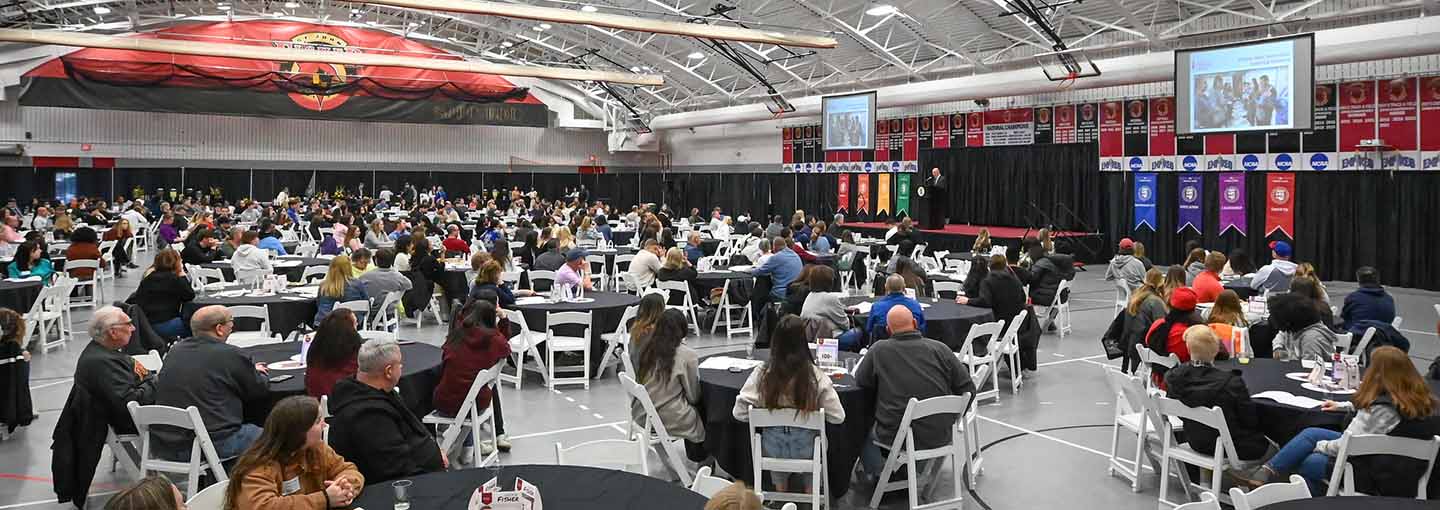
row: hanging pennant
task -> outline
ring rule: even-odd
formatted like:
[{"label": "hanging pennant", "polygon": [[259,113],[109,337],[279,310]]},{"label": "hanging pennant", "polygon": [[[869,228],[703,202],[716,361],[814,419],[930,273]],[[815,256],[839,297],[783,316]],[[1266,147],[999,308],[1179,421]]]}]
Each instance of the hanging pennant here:
[{"label": "hanging pennant", "polygon": [[1269,236],[1278,230],[1291,239],[1294,239],[1294,204],[1295,198],[1294,173],[1268,173],[1267,178],[1267,199],[1265,236]]},{"label": "hanging pennant", "polygon": [[878,195],[875,206],[877,214],[883,213],[890,217],[891,207],[890,208],[891,187],[891,175],[888,173],[882,173],[877,175],[878,179]]},{"label": "hanging pennant", "polygon": [[868,215],[873,212],[870,203],[870,175],[859,175],[857,187],[857,202],[856,211]]},{"label": "hanging pennant", "polygon": [[1221,173],[1219,177],[1220,198],[1219,215],[1220,226],[1222,235],[1232,227],[1242,235],[1247,235],[1245,231],[1246,219],[1245,173]]},{"label": "hanging pennant", "polygon": [[850,196],[850,174],[844,173],[838,175],[838,195],[837,200],[840,210],[844,212],[849,212]]},{"label": "hanging pennant", "polygon": [[897,189],[896,206],[896,218],[901,214],[909,216],[910,199],[911,189],[910,185],[911,181],[911,174],[905,173],[896,174],[896,185]]},{"label": "hanging pennant", "polygon": [[1155,205],[1156,173],[1135,173],[1134,210],[1134,225],[1133,230],[1139,230],[1141,226],[1146,226],[1154,232],[1157,221]]},{"label": "hanging pennant", "polygon": [[1202,211],[1203,195],[1203,175],[1180,175],[1179,180],[1179,203],[1178,220],[1179,226],[1177,233],[1182,232],[1187,228],[1193,228],[1197,234],[1203,234],[1203,215]]}]

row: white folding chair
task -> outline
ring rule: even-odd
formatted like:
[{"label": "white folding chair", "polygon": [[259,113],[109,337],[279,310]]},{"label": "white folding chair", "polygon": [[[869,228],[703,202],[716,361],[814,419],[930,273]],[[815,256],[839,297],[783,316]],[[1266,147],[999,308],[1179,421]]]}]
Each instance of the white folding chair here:
[{"label": "white folding chair", "polygon": [[1131,290],[1126,280],[1122,277],[1118,277],[1112,283],[1115,294],[1115,308],[1113,316],[1123,312],[1128,305]]},{"label": "white folding chair", "polygon": [[[604,353],[598,372],[602,376],[608,368],[612,366],[623,367],[624,372],[630,373],[629,361],[629,323],[636,318],[638,311],[638,305],[633,305],[626,308],[615,331],[601,334],[601,338],[607,342],[607,347]],[[617,373],[622,370],[617,368]]]},{"label": "white folding chair", "polygon": [[1231,501],[1236,510],[1257,510],[1270,504],[1296,500],[1304,500],[1312,497],[1311,493],[1306,482],[1302,476],[1292,474],[1289,478],[1290,483],[1269,483],[1248,493],[1235,486],[1229,489]]},{"label": "white folding chair", "polygon": [[1377,328],[1371,327],[1366,329],[1359,343],[1354,346],[1353,354],[1360,357],[1363,362],[1368,359],[1368,346],[1377,332]]},{"label": "white folding chair", "polygon": [[638,282],[633,275],[627,272],[617,272],[614,276],[615,281],[614,286],[614,291],[632,294],[638,294],[642,290],[642,286]]},{"label": "white folding chair", "polygon": [[1387,435],[1371,434],[1353,435],[1347,431],[1341,439],[1340,447],[1327,491],[1327,496],[1354,496],[1365,495],[1355,490],[1355,470],[1353,465],[1349,463],[1350,457],[1373,455],[1385,455],[1405,457],[1422,461],[1426,466],[1419,476],[1416,499],[1423,500],[1427,499],[1427,485],[1433,470],[1437,454],[1440,449],[1440,436],[1433,436],[1429,439],[1418,439]]},{"label": "white folding chair", "polygon": [[[587,311],[584,312],[548,312],[545,342],[546,346],[546,364],[550,373],[547,379],[548,387],[552,389],[557,385],[566,384],[578,384],[589,390],[589,374],[592,313]],[[555,352],[583,352],[583,364],[579,366],[557,367],[555,361]],[[556,326],[581,326],[583,333],[579,336],[564,336],[555,334]],[[579,371],[580,377],[557,378],[557,373],[563,371],[570,372]]]},{"label": "white folding chair", "polygon": [[[87,306],[93,309],[100,307],[99,303],[103,303],[102,294],[100,261],[95,259],[66,260],[65,272],[74,278],[76,290],[89,289],[88,295],[69,296],[70,306]],[[74,269],[92,269],[92,276],[86,280],[74,276]]]},{"label": "white folding chair", "polygon": [[[634,258],[634,254],[620,254],[615,256],[612,265],[612,273],[615,279],[613,288],[620,292],[626,292],[633,293],[637,292],[639,287],[635,283],[632,276],[628,274],[630,264]],[[622,284],[627,283],[622,275],[629,277],[631,287],[627,290]],[[637,235],[632,237],[638,238]]]},{"label": "white folding chair", "polygon": [[637,432],[635,420],[628,420],[629,426],[627,437],[644,441],[647,445],[658,446],[656,450],[665,467],[675,475],[683,485],[690,485],[692,478],[687,464],[682,440],[669,434],[646,389],[633,380],[633,372],[627,372],[619,375],[622,387],[626,393],[632,410],[638,405],[644,412],[644,422]]},{"label": "white folding chair", "polygon": [[[169,473],[183,473],[188,475],[187,497],[194,497],[200,489],[199,482],[201,472],[208,469],[216,482],[229,480],[224,468],[197,408],[193,406],[182,409],[168,406],[154,405],[143,406],[131,400],[127,406],[140,438],[140,470],[143,476],[153,471]],[[152,457],[152,440],[150,427],[158,425],[188,430],[194,436],[189,454],[189,460],[184,462],[170,461]]]},{"label": "white folding chair", "polygon": [[[823,411],[798,413],[793,409],[762,409],[751,406],[749,414],[749,426],[753,473],[757,488],[761,487],[762,475],[767,471],[784,473],[811,474],[814,492],[808,494],[772,491],[760,491],[765,500],[780,501],[809,502],[812,509],[819,509],[830,504],[830,497],[826,448],[828,444]],[[813,456],[808,459],[791,459],[767,457],[763,455],[761,431],[766,428],[781,426],[815,431],[817,435],[813,443]]]},{"label": "white folding chair", "polygon": [[313,258],[319,253],[319,245],[312,242],[303,242],[298,245],[294,254],[301,257],[308,258]]},{"label": "white folding chair", "polygon": [[[657,281],[657,287],[666,292],[667,302],[666,309],[675,309],[681,311],[689,320],[696,333],[698,334],[704,332],[699,327],[695,312],[695,304],[690,293],[690,287],[688,282],[682,281]],[[677,294],[681,297],[682,304],[674,305],[668,304],[673,301]]]},{"label": "white folding chair", "polygon": [[99,270],[95,274],[96,278],[102,281],[109,279],[113,279],[118,269],[114,263],[114,252],[116,248],[127,249],[133,246],[134,236],[125,240],[125,246],[120,247],[117,241],[103,241],[99,244],[100,260],[105,261],[106,269],[103,274]]},{"label": "white folding chair", "polygon": [[917,261],[922,261],[925,257],[923,255],[929,244],[921,244],[916,244],[910,255],[910,259]]},{"label": "white folding chair", "polygon": [[[1115,395],[1116,402],[1112,428],[1112,442],[1109,454],[1107,473],[1112,476],[1118,473],[1131,482],[1132,492],[1140,492],[1139,484],[1147,466],[1154,472],[1153,466],[1145,462],[1149,453],[1153,453],[1151,446],[1159,444],[1158,430],[1160,417],[1154,407],[1143,382],[1137,377],[1128,375],[1111,367],[1104,367],[1106,379]],[[1130,431],[1136,438],[1133,458],[1120,457],[1119,447],[1122,429]]]},{"label": "white folding chair", "polygon": [[[528,369],[538,372],[546,382],[547,387],[550,376],[545,359],[539,352],[537,347],[545,341],[545,337],[542,332],[531,330],[528,325],[522,312],[511,309],[502,309],[504,318],[519,331],[509,337],[509,341],[511,352],[509,365],[515,368],[514,375],[504,373],[502,369],[498,377],[500,381],[512,383],[518,390],[522,387],[524,371]],[[531,364],[527,366],[526,355],[529,355]]]},{"label": "white folding chair", "polygon": [[[955,297],[964,295],[963,287],[963,283],[959,282],[942,280],[932,280],[933,293],[933,297],[940,299],[954,299]],[[953,293],[953,296],[946,296],[941,293]]]},{"label": "white folding chair", "polygon": [[163,367],[163,359],[157,350],[152,349],[146,354],[134,355],[132,358],[150,372],[159,372]]},{"label": "white folding chair", "polygon": [[308,266],[303,269],[300,281],[304,284],[308,285],[324,279],[328,272],[328,266],[324,265],[318,265],[314,266]]},{"label": "white folding chair", "polygon": [[228,344],[243,348],[260,345],[278,343],[283,340],[271,331],[268,311],[268,307],[263,305],[232,305],[226,307],[233,319],[247,319],[260,321],[258,330],[252,331],[238,331],[232,332],[227,341]]},{"label": "white folding chair", "polygon": [[[889,447],[889,454],[869,504],[870,508],[878,508],[884,493],[902,489],[908,489],[910,510],[926,510],[938,508],[958,508],[962,505],[964,488],[962,481],[968,459],[963,417],[969,405],[969,399],[962,395],[948,395],[921,400],[910,398],[893,442]],[[951,439],[949,444],[917,451],[912,425],[914,421],[933,416],[946,414],[955,416],[955,422],[951,429]],[[916,479],[923,478],[917,467],[917,461],[929,461],[923,477],[927,484],[924,495],[928,498],[933,492],[939,481],[939,474],[948,457],[952,467],[951,474],[954,497],[920,504],[921,492]],[[892,481],[892,476],[903,467],[907,475],[905,481]]]},{"label": "white folding chair", "polygon": [[[1023,382],[1024,374],[1020,364],[1020,349],[1018,343],[1018,331],[1028,317],[1028,310],[1022,310],[1009,323],[999,345],[1000,355],[1004,355],[1008,362],[1008,369],[1010,373],[1012,394],[1016,393]],[[998,389],[998,367],[999,356],[997,355],[993,371],[995,383]]]},{"label": "white folding chair", "polygon": [[1178,356],[1172,353],[1164,357],[1162,357],[1144,345],[1136,345],[1136,349],[1140,360],[1140,366],[1136,373],[1144,379],[1147,391],[1157,388],[1151,375],[1152,371],[1150,364],[1157,364],[1167,368],[1173,368],[1180,363]]},{"label": "white folding chair", "polygon": [[[987,383],[992,381],[992,375],[998,380],[998,376],[994,376],[995,360],[1000,354],[995,347],[1001,344],[1004,333],[1004,322],[999,320],[980,324],[972,325],[957,354],[960,361],[966,364],[978,390],[974,398],[978,401],[992,398],[999,399],[998,381],[991,385],[990,390],[980,391]],[[985,338],[989,348],[984,356],[975,355],[973,347],[975,340]]]},{"label": "white folding chair", "polygon": [[518,270],[516,271],[505,271],[501,273],[501,280],[508,285],[512,289],[519,289],[521,280],[524,271]]},{"label": "white folding chair", "polygon": [[[25,314],[26,332],[24,344],[29,345],[31,335],[36,335],[43,345],[42,352],[47,352],[53,348],[64,346],[68,340],[69,330],[66,323],[66,312],[65,305],[68,300],[68,286],[56,283],[49,286],[43,287],[32,306],[30,311]],[[56,340],[50,341],[52,329],[55,333]]]},{"label": "white folding chair", "polygon": [[400,328],[399,305],[404,292],[399,290],[387,292],[378,304],[372,303],[370,316],[363,327],[367,331],[388,333],[392,339],[398,340],[398,332]]},{"label": "white folding chair", "polygon": [[1202,493],[1200,497],[1200,501],[1185,504],[1175,507],[1175,510],[1223,510],[1213,493],[1207,491]]},{"label": "white folding chair", "polygon": [[199,283],[201,292],[206,292],[222,290],[230,284],[221,269],[217,268],[210,268],[194,265],[187,265],[187,274],[191,276]]},{"label": "white folding chair", "polygon": [[[439,445],[442,451],[453,452],[462,446],[461,433],[467,427],[470,431],[470,438],[473,445],[472,467],[484,467],[497,458],[499,450],[493,450],[489,456],[482,458],[480,428],[488,420],[491,437],[491,444],[495,444],[496,434],[493,399],[499,398],[499,392],[492,392],[492,403],[483,410],[476,407],[475,402],[481,388],[488,387],[497,388],[500,366],[496,365],[478,372],[469,388],[460,408],[455,416],[445,416],[434,410],[422,419],[423,424],[435,426],[440,435]],[[453,455],[449,458],[458,458]]]},{"label": "white folding chair", "polygon": [[[1162,462],[1158,500],[1161,508],[1179,505],[1168,500],[1168,485],[1172,466],[1176,466],[1185,492],[1189,494],[1199,491],[1219,492],[1225,470],[1230,468],[1243,469],[1253,466],[1254,462],[1245,462],[1240,459],[1223,413],[1219,407],[1199,408],[1188,407],[1180,401],[1158,396],[1154,401],[1161,418]],[[1214,455],[1207,455],[1194,450],[1190,444],[1178,444],[1175,439],[1174,427],[1170,421],[1171,417],[1190,420],[1213,429],[1219,433],[1214,445]],[[1209,470],[1211,477],[1209,486],[1190,481],[1187,472],[1180,463],[1187,464]]]},{"label": "white folding chair", "polygon": [[150,228],[147,226],[136,225],[134,228],[134,232],[132,237],[134,240],[134,249],[137,251],[150,251],[151,241]]},{"label": "white folding chair", "polygon": [[[557,275],[555,271],[537,270],[528,270],[530,289],[539,292],[544,292],[550,290]],[[536,284],[541,281],[545,282],[543,287]]]},{"label": "white folding chair", "polygon": [[191,510],[223,510],[224,506],[224,499],[228,488],[229,480],[225,480],[211,485],[193,496],[186,502],[186,506]]},{"label": "white folding chair", "polygon": [[587,255],[586,260],[590,267],[591,273],[591,277],[600,281],[596,286],[597,290],[603,291],[609,288],[611,281],[608,263],[605,255]]},{"label": "white folding chair", "polygon": [[[726,279],[723,285],[720,299],[716,311],[716,316],[710,332],[713,335],[722,322],[725,327],[725,335],[727,342],[734,335],[753,335],[753,309],[745,303],[736,304],[731,302],[728,290],[733,280]],[[735,311],[740,313],[738,326],[734,315]]]},{"label": "white folding chair", "polygon": [[[1070,294],[1072,290],[1072,280],[1062,280],[1057,289],[1052,306],[1045,309],[1044,314],[1037,310],[1037,314],[1041,314],[1040,325],[1043,331],[1049,330],[1049,324],[1053,322],[1057,328],[1058,334],[1062,340],[1067,334],[1072,333],[1072,319],[1070,311]],[[1052,309],[1054,313],[1054,318],[1050,319]]]},{"label": "white folding chair", "polygon": [[[560,443],[555,443],[555,451],[556,463],[562,465],[575,465],[620,470],[648,476],[648,463],[645,440],[599,440],[577,444],[567,448]],[[567,458],[573,459],[567,463]]]},{"label": "white folding chair", "polygon": [[1403,317],[1397,315],[1391,322],[1391,326],[1396,329],[1399,329],[1403,323]]},{"label": "white folding chair", "polygon": [[689,485],[690,490],[707,498],[710,498],[720,491],[726,488],[733,483],[729,480],[713,476],[711,467],[707,466],[701,466],[697,472],[694,481]]}]

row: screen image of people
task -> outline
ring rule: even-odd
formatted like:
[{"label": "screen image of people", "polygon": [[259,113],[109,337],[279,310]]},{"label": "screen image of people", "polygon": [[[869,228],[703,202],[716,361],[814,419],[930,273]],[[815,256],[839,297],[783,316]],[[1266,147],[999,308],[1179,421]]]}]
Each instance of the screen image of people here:
[{"label": "screen image of people", "polygon": [[1193,54],[1190,61],[1191,115],[1192,131],[1225,131],[1261,128],[1289,128],[1293,126],[1292,103],[1292,90],[1295,60],[1293,46],[1289,41],[1199,52]]},{"label": "screen image of people", "polygon": [[857,94],[846,96],[830,97],[824,98],[824,124],[825,150],[833,150],[874,149],[871,131],[874,123],[873,94]]}]

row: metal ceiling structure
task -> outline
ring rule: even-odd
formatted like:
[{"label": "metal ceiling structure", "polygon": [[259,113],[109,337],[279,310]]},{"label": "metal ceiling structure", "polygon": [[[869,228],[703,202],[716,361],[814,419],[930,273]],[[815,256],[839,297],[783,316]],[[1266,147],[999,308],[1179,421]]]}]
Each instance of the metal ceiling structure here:
[{"label": "metal ceiling structure", "polygon": [[[153,30],[192,20],[286,19],[324,23],[362,25],[403,35],[472,57],[511,64],[581,67],[663,74],[667,82],[660,86],[574,84],[592,99],[620,112],[620,94],[642,121],[655,115],[771,101],[768,86],[785,97],[799,97],[1036,66],[1034,55],[1055,51],[1043,32],[1024,16],[1006,15],[1008,0],[509,0],[505,2],[726,26],[744,25],[752,28],[836,37],[839,48],[799,51],[766,44],[732,42],[726,58],[705,40],[592,26],[418,10],[336,0],[12,0],[0,6],[0,27],[115,33]],[[1096,59],[1416,17],[1440,12],[1440,0],[1050,0],[1049,23],[1068,46]],[[605,58],[581,63],[592,52]],[[750,65],[737,64],[735,56],[746,59]]]}]

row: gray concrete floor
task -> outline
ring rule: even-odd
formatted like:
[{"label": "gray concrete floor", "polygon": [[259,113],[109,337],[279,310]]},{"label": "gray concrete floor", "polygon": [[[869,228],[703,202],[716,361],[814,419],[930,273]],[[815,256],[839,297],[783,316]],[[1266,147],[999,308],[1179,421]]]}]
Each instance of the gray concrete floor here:
[{"label": "gray concrete floor", "polygon": [[[1156,504],[1157,476],[1145,478],[1139,493],[1132,493],[1127,481],[1106,475],[1114,399],[1107,389],[1101,368],[1115,364],[1104,359],[1098,340],[1111,317],[1111,291],[1097,270],[1078,274],[1073,301],[1074,333],[1063,340],[1051,333],[1042,337],[1039,354],[1040,370],[1028,375],[1018,396],[1004,389],[999,403],[984,404],[979,432],[984,449],[984,473],[965,495],[964,509],[1106,508],[1119,509],[1153,509]],[[508,387],[504,393],[507,428],[514,444],[513,452],[500,456],[504,464],[554,463],[553,445],[623,437],[627,405],[614,375],[593,383],[588,391],[574,386],[551,392],[533,375],[520,392]],[[76,360],[87,338],[88,309],[76,314],[77,341],[64,349],[34,356],[31,387],[39,420],[0,445],[0,510],[18,509],[39,510],[69,507],[55,502],[50,480],[50,435],[70,389]],[[1432,305],[1440,301],[1440,293],[1393,288],[1417,364],[1424,367],[1440,352],[1434,328],[1437,319]],[[100,508],[109,494],[135,480],[130,474],[110,472],[106,455],[92,487],[91,508]],[[702,356],[742,348],[745,341],[737,338],[730,342],[707,335],[687,340]],[[441,328],[430,323],[424,329],[404,328],[401,337],[439,345],[444,338]],[[870,494],[853,491],[836,505],[839,509],[865,508]],[[139,271],[117,281],[114,295],[127,297],[139,281]],[[1354,286],[1344,283],[1329,284],[1329,294],[1338,304]],[[883,507],[905,508],[904,491],[888,496]],[[942,482],[937,495],[952,494],[948,483]],[[141,253],[139,264],[148,265],[150,255]],[[1122,448],[1133,448],[1133,442],[1122,440]]]}]

